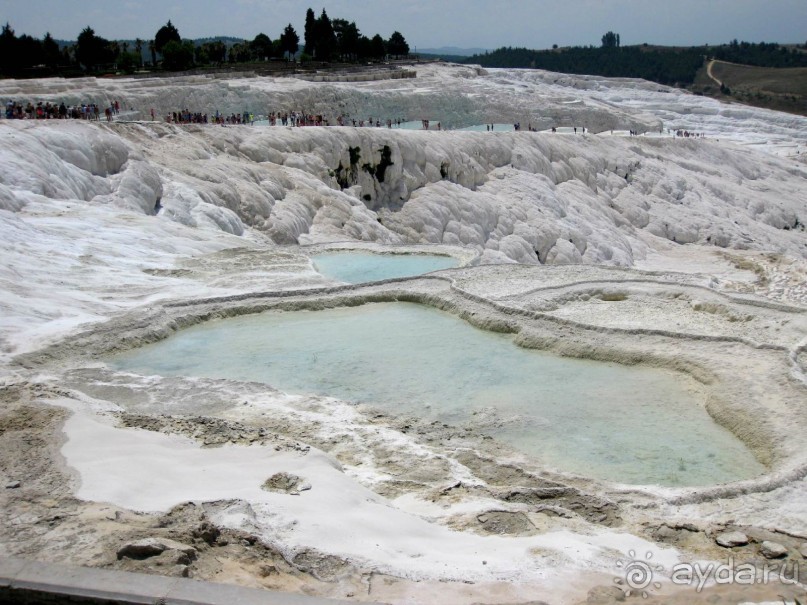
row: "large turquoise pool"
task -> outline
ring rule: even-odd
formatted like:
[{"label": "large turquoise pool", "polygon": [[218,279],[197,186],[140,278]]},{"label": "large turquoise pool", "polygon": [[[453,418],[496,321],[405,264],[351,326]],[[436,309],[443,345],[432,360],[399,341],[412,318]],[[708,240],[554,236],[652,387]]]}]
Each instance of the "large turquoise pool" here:
[{"label": "large turquoise pool", "polygon": [[675,486],[703,485],[749,478],[765,470],[735,436],[715,423],[703,408],[695,384],[683,376],[662,370],[564,358],[515,346],[510,336],[478,330],[455,316],[412,303],[385,303],[321,311],[271,312],[205,323],[185,330],[168,339],[118,356],[110,362],[119,369],[147,374],[211,377],[262,382],[290,393],[327,395],[350,401],[368,403],[389,412],[437,420],[494,437],[558,469],[618,482]]}]

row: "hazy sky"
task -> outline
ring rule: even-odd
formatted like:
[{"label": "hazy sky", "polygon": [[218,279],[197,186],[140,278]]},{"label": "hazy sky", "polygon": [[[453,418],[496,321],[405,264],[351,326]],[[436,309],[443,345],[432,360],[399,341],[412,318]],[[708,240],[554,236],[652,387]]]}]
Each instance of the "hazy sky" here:
[{"label": "hazy sky", "polygon": [[508,45],[545,48],[555,45],[599,45],[602,34],[610,30],[620,34],[623,45],[646,42],[669,45],[696,45],[734,40],[807,43],[807,0],[332,0],[315,3],[305,0],[0,0],[0,22],[9,22],[16,33],[41,37],[48,31],[57,39],[73,39],[89,24],[98,35],[109,39],[152,39],[157,29],[170,19],[185,39],[227,34],[250,39],[262,32],[276,39],[286,24],[291,23],[302,37],[305,10],[310,6],[318,16],[324,6],[330,18],[343,18],[356,22],[363,34],[388,36],[395,30],[402,32],[412,48],[449,46],[495,48]]}]

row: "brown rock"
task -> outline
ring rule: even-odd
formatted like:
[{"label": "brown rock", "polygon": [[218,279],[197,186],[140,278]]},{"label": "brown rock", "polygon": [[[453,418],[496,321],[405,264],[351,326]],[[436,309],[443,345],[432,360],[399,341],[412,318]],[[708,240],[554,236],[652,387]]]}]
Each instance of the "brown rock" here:
[{"label": "brown rock", "polygon": [[168,550],[175,550],[183,554],[189,559],[195,559],[197,552],[195,548],[169,539],[151,538],[147,538],[127,543],[117,551],[117,558],[121,559],[125,557],[133,559],[143,559],[159,555]]}]

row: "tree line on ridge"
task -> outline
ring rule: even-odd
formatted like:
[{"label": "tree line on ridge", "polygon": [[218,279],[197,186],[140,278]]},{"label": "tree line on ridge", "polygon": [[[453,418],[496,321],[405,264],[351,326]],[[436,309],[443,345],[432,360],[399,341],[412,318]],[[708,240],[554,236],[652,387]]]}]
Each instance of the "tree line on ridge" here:
[{"label": "tree line on ridge", "polygon": [[291,24],[287,25],[276,40],[261,32],[252,40],[229,38],[216,38],[193,41],[181,37],[177,28],[170,20],[158,30],[152,40],[111,41],[99,36],[89,25],[82,30],[74,43],[58,42],[48,32],[41,40],[26,34],[18,36],[8,22],[0,29],[0,75],[8,77],[42,77],[50,75],[67,76],[114,72],[132,73],[146,68],[179,71],[203,66],[297,58],[301,61],[349,62],[381,61],[390,56],[403,57],[409,55],[409,47],[403,35],[396,30],[386,41],[379,33],[369,37],[361,33],[355,22],[336,18],[332,20],[324,8],[318,18],[310,7],[306,14],[303,45],[300,49],[300,37]]},{"label": "tree line on ridge", "polygon": [[556,44],[552,49],[538,50],[523,48],[503,47],[488,53],[474,55],[465,59],[465,63],[500,68],[531,68],[563,73],[597,75],[608,77],[625,77],[640,78],[672,86],[687,86],[691,84],[706,58],[762,67],[807,67],[807,43],[802,47],[781,45],[774,43],[754,43],[733,41],[727,44],[717,46],[679,47],[663,47],[647,45],[621,46],[619,34],[608,32],[602,38],[601,46],[558,48]]}]

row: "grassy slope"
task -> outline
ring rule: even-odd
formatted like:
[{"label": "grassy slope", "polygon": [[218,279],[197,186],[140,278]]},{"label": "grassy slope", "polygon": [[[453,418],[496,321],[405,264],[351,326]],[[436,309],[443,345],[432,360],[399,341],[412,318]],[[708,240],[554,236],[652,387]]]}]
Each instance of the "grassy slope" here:
[{"label": "grassy slope", "polygon": [[692,86],[693,91],[724,100],[737,102],[807,116],[807,68],[763,68],[715,61],[711,73],[730,89],[730,95],[722,94],[718,85],[707,74],[706,65],[699,71]]}]

